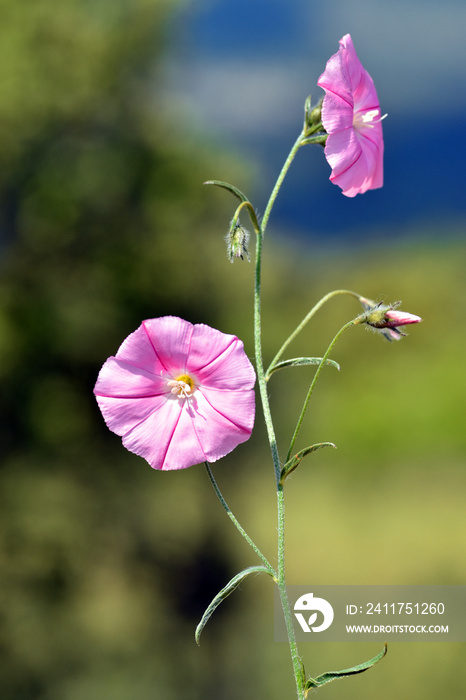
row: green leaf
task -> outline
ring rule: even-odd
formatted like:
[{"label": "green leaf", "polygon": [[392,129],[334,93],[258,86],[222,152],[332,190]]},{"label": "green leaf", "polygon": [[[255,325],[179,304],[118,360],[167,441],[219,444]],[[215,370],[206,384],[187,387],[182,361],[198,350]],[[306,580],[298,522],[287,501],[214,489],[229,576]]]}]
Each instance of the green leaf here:
[{"label": "green leaf", "polygon": [[387,654],[387,644],[385,644],[383,651],[370,660],[356,666],[336,672],[329,672],[322,674],[314,679],[308,679],[305,685],[305,694],[307,697],[307,694],[310,689],[319,687],[327,683],[335,680],[344,677],[361,673],[369,669],[382,659]]},{"label": "green leaf", "polygon": [[228,183],[222,181],[214,180],[210,180],[212,181],[207,181],[202,184],[207,185],[214,185],[225,189],[229,191],[233,194],[242,202],[249,202],[249,200],[239,189]]},{"label": "green leaf", "polygon": [[216,609],[241,583],[247,576],[253,573],[265,573],[272,575],[270,571],[264,566],[251,566],[238,573],[228,583],[214,598],[204,613],[201,620],[196,629],[195,634],[195,639],[197,644],[200,645],[200,636],[206,624]]},{"label": "green leaf", "polygon": [[[304,357],[294,358],[283,361],[278,363],[268,370],[266,378],[268,379],[276,370],[282,369],[288,367],[301,366],[320,365],[322,358]],[[341,366],[336,362],[332,360],[327,359],[324,364],[328,366],[333,366],[339,371]]]},{"label": "green leaf", "polygon": [[284,466],[281,471],[280,479],[280,483],[283,484],[286,479],[299,465],[304,457],[313,452],[321,448],[326,447],[332,447],[336,449],[336,444],[329,442],[323,442],[321,443],[317,443],[311,446],[309,446],[303,449],[288,460]]}]

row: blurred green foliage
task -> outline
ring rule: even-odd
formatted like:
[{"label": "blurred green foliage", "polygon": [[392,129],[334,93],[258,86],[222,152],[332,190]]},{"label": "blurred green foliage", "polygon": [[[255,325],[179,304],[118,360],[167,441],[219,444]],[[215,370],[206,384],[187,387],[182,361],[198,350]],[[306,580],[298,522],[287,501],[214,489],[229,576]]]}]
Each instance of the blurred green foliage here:
[{"label": "blurred green foliage", "polygon": [[[3,2],[0,26],[0,204],[1,258],[0,301],[1,461],[0,556],[0,697],[4,700],[84,700],[280,698],[294,694],[286,647],[272,642],[272,588],[264,579],[249,581],[220,608],[205,630],[200,650],[194,643],[194,629],[206,604],[235,571],[255,562],[217,504],[201,466],[173,475],[156,472],[121,447],[120,440],[106,430],[91,393],[100,365],[145,318],[172,313],[241,336],[252,357],[252,265],[227,262],[223,239],[234,205],[225,193],[201,185],[216,176],[248,189],[247,165],[190,134],[188,114],[174,122],[160,103],[159,62],[168,30],[182,6],[168,0]],[[289,583],[464,583],[466,572],[464,556],[464,326],[458,316],[465,303],[464,245],[443,243],[349,252],[339,256],[313,255],[282,231],[268,241],[264,261],[264,340],[267,359],[317,299],[332,288],[348,287],[372,297],[403,298],[407,310],[426,318],[405,341],[391,345],[359,328],[349,331],[334,351],[343,371],[326,370],[318,386],[301,438],[302,445],[332,439],[340,449],[312,455],[287,483],[289,520]],[[329,698],[370,696],[463,697],[459,644],[413,645],[400,645],[372,672],[322,691]],[[275,534],[274,483],[259,412],[254,437],[215,468],[221,487],[240,520],[273,559]],[[283,452],[313,370],[299,367],[272,377],[270,392]],[[358,312],[352,299],[332,301],[296,342],[292,354],[321,354],[338,327]],[[314,645],[302,651],[310,673],[349,666],[375,654],[372,645]]]}]

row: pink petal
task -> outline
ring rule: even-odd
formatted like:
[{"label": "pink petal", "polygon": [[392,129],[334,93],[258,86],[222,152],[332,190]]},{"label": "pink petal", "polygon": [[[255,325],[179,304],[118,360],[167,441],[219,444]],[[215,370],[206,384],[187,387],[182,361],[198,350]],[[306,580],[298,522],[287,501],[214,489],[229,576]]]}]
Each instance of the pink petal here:
[{"label": "pink petal", "polygon": [[255,390],[231,391],[226,394],[223,391],[204,387],[200,393],[207,404],[220,415],[224,417],[230,424],[236,426],[241,433],[246,433],[250,435],[254,424],[255,402]]},{"label": "pink petal", "polygon": [[255,403],[254,390],[234,392],[213,391],[204,389],[195,394],[192,408],[194,414],[192,424],[207,461],[212,462],[217,460],[229,453],[239,444],[245,441],[250,437],[254,421]]},{"label": "pink petal", "polygon": [[[126,397],[130,398],[152,396],[167,393],[167,377],[160,375],[164,368],[160,365],[160,373],[157,375],[118,357],[110,357],[103,366],[99,374],[94,391],[96,395],[111,397]],[[152,359],[155,370],[157,361],[156,355],[152,353]],[[148,366],[147,358],[140,360]]]},{"label": "pink petal", "polygon": [[186,360],[190,349],[191,339],[193,332],[193,325],[186,321],[176,317],[166,316],[144,321],[141,327],[147,336],[147,340],[151,344],[154,353],[167,372],[172,375],[185,371],[186,367]]},{"label": "pink petal", "polygon": [[[382,162],[379,156],[378,146],[371,141],[360,136],[353,129],[350,140],[346,131],[328,136],[325,150],[326,156],[333,170],[330,178],[333,182],[341,187],[345,196],[352,197],[359,193],[363,193],[369,189],[382,186],[383,180]],[[349,143],[346,150],[341,145],[345,143]]]},{"label": "pink petal", "polygon": [[[218,391],[212,403],[210,392],[208,400],[202,392],[197,390],[189,401],[171,397],[157,406],[152,400],[141,400],[138,406],[128,406],[128,410],[132,413],[127,422],[123,422],[121,415],[112,423],[114,432],[123,436],[123,443],[127,449],[145,458],[154,469],[173,470],[186,468],[205,461],[213,462],[224,456],[250,437],[254,420],[254,391],[227,392],[228,401],[225,401],[225,392]],[[137,414],[139,420],[136,422],[131,418]],[[109,412],[108,406],[106,413],[108,419]]]},{"label": "pink petal", "polygon": [[[126,398],[96,395],[96,398],[105,421],[110,430],[121,436],[125,435],[150,418],[152,414],[157,414],[160,420],[167,422],[167,418],[171,418],[173,409],[180,404],[175,401],[170,401],[167,395],[163,396],[159,396],[136,398]],[[172,421],[177,420],[176,416]]]},{"label": "pink petal", "polygon": [[352,93],[354,107],[355,111],[361,110],[365,111],[379,108],[379,102],[375,86],[372,78],[360,62],[354,47],[351,37],[348,34],[340,40],[340,44],[343,48],[344,60],[348,74]]},{"label": "pink petal", "polygon": [[367,76],[372,81],[369,75],[362,65],[358,57],[350,34],[346,34],[339,42],[340,46],[339,52],[344,69],[348,77],[352,98],[352,102],[356,109],[357,105],[356,95],[363,95],[359,91],[365,86]]},{"label": "pink petal", "polygon": [[154,375],[158,375],[164,370],[164,366],[160,361],[154,350],[153,346],[144,328],[144,323],[139,328],[128,336],[121,345],[116,354],[117,360],[124,361],[125,367],[134,366],[141,369],[144,368],[147,373]]},{"label": "pink petal", "polygon": [[207,457],[200,444],[194,425],[195,412],[191,404],[192,400],[180,400],[176,397],[167,400],[162,409],[148,414],[144,420],[123,436],[123,443],[127,449],[145,458],[154,469],[169,470],[183,469],[205,461]]},{"label": "pink petal", "polygon": [[244,351],[243,343],[236,336],[229,336],[215,332],[223,337],[224,341],[205,333],[207,327],[195,326],[195,333],[187,365],[187,369],[193,373],[202,387],[206,386],[229,390],[242,389],[251,389],[255,382],[255,372]]},{"label": "pink petal", "polygon": [[332,134],[328,136],[325,148],[325,155],[332,169],[331,179],[335,182],[335,178],[345,174],[361,157],[362,149],[360,141],[354,129],[352,128]]},{"label": "pink petal", "polygon": [[389,309],[385,314],[386,319],[388,319],[388,322],[385,327],[393,327],[407,325],[419,322],[423,320],[419,316],[405,312],[398,311],[395,309]]},{"label": "pink petal", "polygon": [[332,94],[340,97],[352,109],[354,104],[353,93],[347,66],[340,49],[337,53],[336,53],[328,60],[324,71],[316,83],[324,89]]},{"label": "pink petal", "polygon": [[342,130],[346,129],[353,130],[353,116],[354,112],[352,104],[348,104],[348,102],[341,97],[328,91],[322,106],[322,122],[327,133],[331,135]]}]

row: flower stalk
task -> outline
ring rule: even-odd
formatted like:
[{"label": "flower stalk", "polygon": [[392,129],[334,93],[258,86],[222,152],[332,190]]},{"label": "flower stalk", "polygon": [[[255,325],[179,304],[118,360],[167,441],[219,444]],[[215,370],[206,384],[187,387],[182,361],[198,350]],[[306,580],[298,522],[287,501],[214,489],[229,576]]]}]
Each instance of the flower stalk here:
[{"label": "flower stalk", "polygon": [[277,575],[274,569],[268,560],[246,532],[234,515],[223,496],[210,467],[209,463],[205,462],[206,471],[216,494],[222,506],[238,531],[261,560],[272,577],[277,581]]}]

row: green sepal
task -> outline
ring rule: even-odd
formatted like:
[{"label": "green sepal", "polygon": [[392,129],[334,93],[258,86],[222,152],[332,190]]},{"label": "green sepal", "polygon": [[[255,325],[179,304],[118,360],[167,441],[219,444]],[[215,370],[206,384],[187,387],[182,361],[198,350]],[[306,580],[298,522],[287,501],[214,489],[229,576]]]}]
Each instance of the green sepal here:
[{"label": "green sepal", "polygon": [[206,624],[216,609],[241,583],[249,574],[256,573],[265,573],[272,575],[270,571],[264,566],[251,566],[236,574],[218,594],[214,598],[203,614],[202,618],[197,627],[195,633],[195,639],[197,644],[200,645],[200,636]]},{"label": "green sepal", "polygon": [[304,108],[305,117],[304,120],[304,131],[305,131],[309,128],[310,120],[310,115],[312,110],[312,106],[311,102],[312,100],[312,96],[310,95],[306,98]]},{"label": "green sepal", "polygon": [[328,134],[326,133],[324,134],[319,134],[315,136],[311,136],[307,138],[305,138],[301,141],[301,145],[318,144],[325,146]]},{"label": "green sepal", "polygon": [[382,659],[387,654],[387,645],[385,642],[384,650],[370,660],[356,666],[336,672],[328,672],[316,677],[315,679],[311,678],[307,680],[304,688],[306,697],[310,689],[319,687],[329,682],[345,677],[361,673],[369,669]]},{"label": "green sepal", "polygon": [[[279,362],[267,371],[266,377],[267,381],[273,373],[277,370],[282,369],[288,367],[301,366],[320,365],[322,361],[322,358],[304,357],[294,358]],[[328,366],[333,366],[340,372],[340,365],[336,362],[332,360],[327,359],[324,364]]]},{"label": "green sepal", "polygon": [[207,181],[202,184],[207,185],[214,185],[225,189],[229,191],[234,195],[242,202],[249,202],[249,200],[239,189],[232,185],[228,183],[222,181],[214,180],[210,180],[212,181]]},{"label": "green sepal", "polygon": [[332,447],[336,449],[336,444],[329,442],[323,442],[321,443],[317,443],[311,446],[306,447],[292,457],[287,461],[281,471],[280,478],[280,483],[283,484],[286,479],[299,465],[305,456],[321,448],[326,447]]}]

